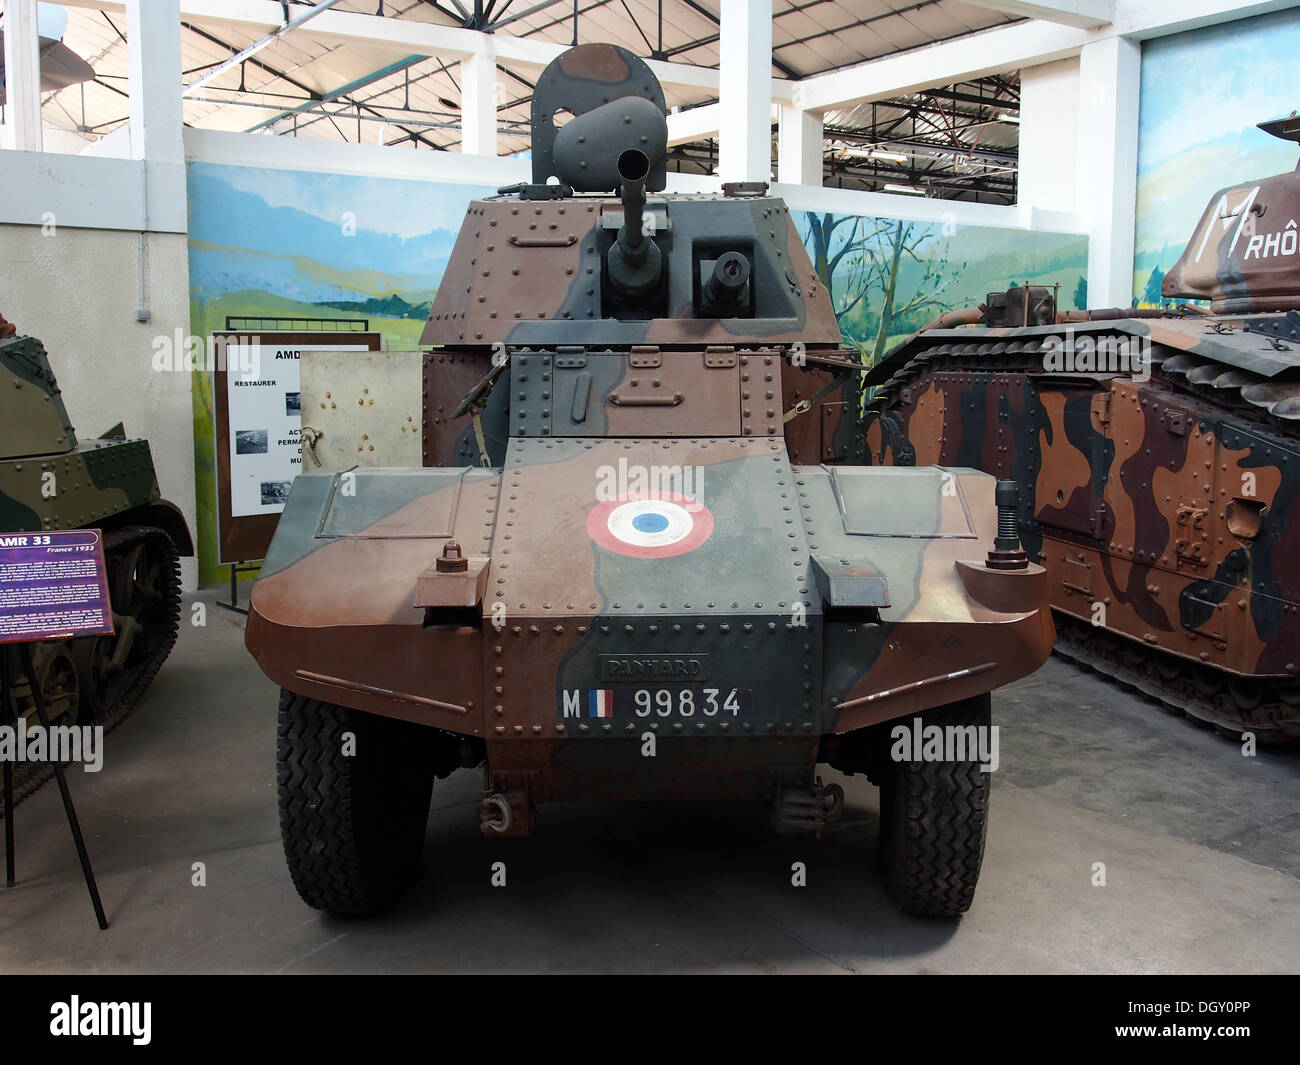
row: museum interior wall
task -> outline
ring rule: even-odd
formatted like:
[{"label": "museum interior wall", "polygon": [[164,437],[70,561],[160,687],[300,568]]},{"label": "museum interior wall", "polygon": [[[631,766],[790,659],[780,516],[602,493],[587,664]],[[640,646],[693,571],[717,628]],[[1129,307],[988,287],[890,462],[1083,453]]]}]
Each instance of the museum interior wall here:
[{"label": "museum interior wall", "polygon": [[[155,339],[189,332],[187,240],[183,234],[149,233],[145,242],[145,304],[151,315],[145,324],[135,320],[140,301],[138,262],[140,235],[132,231],[72,228],[51,223],[44,226],[0,224],[0,246],[4,251],[0,311],[23,332],[39,338],[48,351],[74,427],[83,439],[97,437],[121,420],[129,436],[149,438],[162,494],[182,508],[192,528],[195,521],[194,438],[188,413],[189,373],[154,370]],[[195,559],[182,559],[185,587],[194,588],[197,576]]]},{"label": "museum interior wall", "polygon": [[[365,318],[388,350],[414,349],[467,203],[522,175],[525,162],[186,129],[188,234],[149,233],[146,273],[150,321],[138,324],[137,232],[62,226],[48,236],[39,225],[0,225],[5,255],[0,311],[46,343],[79,431],[94,435],[121,418],[130,433],[150,437],[164,495],[180,503],[197,534],[199,563],[187,562],[187,586],[226,579],[217,559],[212,374],[156,371],[158,338],[205,337],[239,317]],[[1063,308],[1087,306],[1088,240],[1068,224],[1077,189],[1074,131],[1080,107],[1077,58],[1025,69],[1021,144],[1024,203],[1012,208],[948,204],[867,193],[853,194],[869,213],[846,212],[841,190],[809,188],[789,197],[799,232],[833,293],[844,339],[871,361],[930,318],[1016,284],[1060,284]],[[1300,13],[1294,9],[1149,41],[1143,47],[1133,296],[1140,305],[1158,301],[1159,279],[1175,260],[1212,193],[1226,185],[1295,168],[1294,147],[1254,129],[1254,123],[1295,109],[1294,84],[1287,59],[1300,43]],[[79,167],[119,165],[92,152],[65,159]]]}]

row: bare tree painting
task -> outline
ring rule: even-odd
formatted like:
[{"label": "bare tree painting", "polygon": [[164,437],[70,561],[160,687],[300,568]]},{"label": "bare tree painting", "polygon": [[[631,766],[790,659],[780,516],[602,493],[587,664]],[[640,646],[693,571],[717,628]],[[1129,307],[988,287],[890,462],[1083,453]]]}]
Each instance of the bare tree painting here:
[{"label": "bare tree painting", "polygon": [[967,264],[951,269],[946,247],[933,239],[936,226],[930,223],[849,215],[807,213],[805,239],[816,270],[832,299],[833,308],[846,340],[856,343],[866,363],[873,364],[883,356],[892,331],[917,312],[946,310],[952,304],[944,297]]}]

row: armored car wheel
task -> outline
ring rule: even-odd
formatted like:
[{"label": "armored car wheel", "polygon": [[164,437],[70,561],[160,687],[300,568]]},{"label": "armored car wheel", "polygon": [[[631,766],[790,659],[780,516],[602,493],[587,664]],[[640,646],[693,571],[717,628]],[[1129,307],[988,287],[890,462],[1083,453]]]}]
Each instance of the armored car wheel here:
[{"label": "armored car wheel", "polygon": [[307,904],[339,916],[370,915],[384,908],[414,879],[424,838],[434,773],[431,729],[369,714],[282,691],[278,715],[277,778],[281,828],[285,854],[295,888]]},{"label": "armored car wheel", "polygon": [[[918,916],[951,917],[965,913],[971,905],[981,867],[986,835],[990,775],[968,749],[966,759],[896,760],[892,757],[893,740],[882,754],[880,853],[885,884],[901,911]],[[921,736],[927,726],[988,729],[991,719],[990,698],[987,694],[920,713],[918,727],[910,716],[897,722]],[[894,730],[885,729],[881,743]],[[913,759],[923,752],[909,751]]]}]

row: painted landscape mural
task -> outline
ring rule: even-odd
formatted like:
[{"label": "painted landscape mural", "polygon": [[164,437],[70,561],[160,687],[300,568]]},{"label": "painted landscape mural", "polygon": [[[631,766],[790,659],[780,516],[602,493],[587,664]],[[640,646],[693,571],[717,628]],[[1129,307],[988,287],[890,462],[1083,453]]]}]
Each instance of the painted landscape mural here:
[{"label": "painted landscape mural", "polygon": [[[469,201],[495,192],[487,187],[195,163],[189,167],[191,332],[201,338],[226,327],[227,318],[365,318],[390,349],[415,348]],[[845,341],[859,350],[865,362],[874,362],[891,346],[942,311],[979,304],[987,294],[1017,284],[1060,284],[1062,305],[1083,305],[1087,254],[1086,237],[873,217],[795,212],[798,229],[832,297]],[[223,579],[216,548],[216,497],[212,374],[195,373],[193,397],[201,581],[208,583]]]},{"label": "painted landscape mural", "polygon": [[1133,294],[1140,306],[1156,306],[1160,301],[1160,282],[1181,254],[1208,202],[1224,187],[1296,169],[1297,146],[1256,129],[1256,123],[1291,114],[1300,104],[1294,57],[1300,49],[1300,10],[1293,9],[1147,42],[1142,55],[1135,257]]},{"label": "painted landscape mural", "polygon": [[1087,237],[1076,235],[957,225],[951,222],[922,222],[903,219],[796,211],[793,215],[815,268],[830,291],[844,341],[860,350],[864,362],[874,364],[897,343],[944,311],[980,305],[988,294],[1017,285],[1059,285],[1059,306],[1086,306]]},{"label": "painted landscape mural", "polygon": [[[203,338],[226,327],[227,316],[366,319],[390,349],[415,348],[470,199],[494,193],[491,187],[194,163],[189,166],[189,253],[191,334]],[[216,498],[212,374],[195,373],[193,390],[200,581],[221,580],[216,544]]]}]

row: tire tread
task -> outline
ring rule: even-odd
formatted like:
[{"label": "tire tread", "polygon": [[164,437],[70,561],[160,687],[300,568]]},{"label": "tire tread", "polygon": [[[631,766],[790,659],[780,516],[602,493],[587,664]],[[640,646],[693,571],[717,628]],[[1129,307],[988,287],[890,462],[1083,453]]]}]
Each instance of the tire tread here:
[{"label": "tire tread", "polygon": [[[902,912],[918,916],[953,917],[965,913],[973,902],[986,844],[990,777],[975,760],[890,763],[882,796],[882,831],[881,850],[886,884]],[[925,724],[990,726],[989,697],[985,695],[920,714]]]},{"label": "tire tread", "polygon": [[[277,784],[282,841],[293,884],[304,901],[313,907],[341,916],[371,915],[387,906],[413,877],[428,810],[428,789],[433,778],[431,769],[423,793],[423,810],[385,810],[370,789],[364,757],[391,757],[404,723],[391,721],[282,690],[277,723]],[[417,815],[419,839],[383,840],[386,819]],[[342,735],[352,731],[357,738],[358,754],[346,757],[342,752]],[[412,746],[413,756],[418,756],[419,744]]]}]

